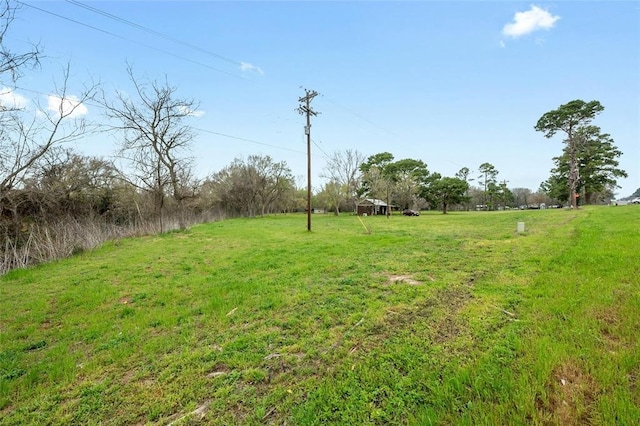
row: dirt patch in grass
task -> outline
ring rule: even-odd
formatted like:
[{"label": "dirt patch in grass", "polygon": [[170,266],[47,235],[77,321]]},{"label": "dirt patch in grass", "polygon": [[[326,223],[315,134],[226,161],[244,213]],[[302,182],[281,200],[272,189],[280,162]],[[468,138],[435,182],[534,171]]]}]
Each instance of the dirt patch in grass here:
[{"label": "dirt patch in grass", "polygon": [[612,307],[607,307],[596,312],[594,316],[598,320],[601,338],[603,342],[610,351],[618,349],[623,344],[618,333],[618,329],[620,321],[617,311]]},{"label": "dirt patch in grass", "polygon": [[413,279],[412,276],[408,275],[396,275],[390,274],[386,276],[388,279],[387,284],[402,283],[404,283],[410,285],[421,285],[424,283],[423,282]]},{"label": "dirt patch in grass", "polygon": [[[442,345],[452,341],[466,331],[466,327],[460,317],[460,312],[469,302],[473,297],[469,286],[463,285],[454,285],[436,291],[433,295],[411,306],[394,307],[388,310],[384,319],[371,330],[374,335],[374,342],[382,341],[397,334],[399,330],[405,330],[414,334],[419,333],[435,344]],[[370,342],[364,346],[370,346],[372,342]]]},{"label": "dirt patch in grass", "polygon": [[608,326],[616,326],[619,322],[619,318],[616,310],[612,307],[608,307],[600,310],[595,313],[595,317],[602,322]]},{"label": "dirt patch in grass", "polygon": [[205,402],[192,411],[188,413],[181,416],[179,415],[174,415],[172,420],[168,426],[180,424],[184,424],[187,419],[189,420],[188,424],[202,422],[210,408],[211,401],[205,401]]},{"label": "dirt patch in grass", "polygon": [[446,288],[439,291],[436,296],[439,302],[444,306],[448,307],[452,311],[456,311],[462,308],[473,297],[469,289],[462,286],[451,286]]},{"label": "dirt patch in grass", "polygon": [[122,375],[120,379],[120,383],[121,385],[125,385],[133,380],[136,374],[135,370],[132,369],[125,372]]},{"label": "dirt patch in grass", "polygon": [[554,368],[547,388],[547,402],[538,397],[537,407],[543,424],[554,425],[579,425],[590,424],[592,406],[598,394],[599,390],[597,382],[575,362],[569,361]]},{"label": "dirt patch in grass", "polygon": [[60,328],[61,326],[61,324],[57,322],[55,323],[54,323],[50,320],[52,319],[46,318],[41,322],[40,327],[40,328],[44,330],[48,330],[54,328]]},{"label": "dirt patch in grass", "polygon": [[435,344],[442,344],[446,342],[459,335],[461,331],[460,325],[459,325],[457,320],[451,315],[446,315],[443,319],[439,321],[433,329],[433,335],[432,339]]},{"label": "dirt patch in grass", "polygon": [[620,351],[632,349],[635,345],[635,334],[628,331],[625,327],[625,319],[620,312],[618,306],[614,305],[600,308],[592,312],[591,317],[596,319],[600,334],[600,339],[607,350],[613,353]]},{"label": "dirt patch in grass", "polygon": [[459,314],[462,309],[466,306],[473,297],[468,287],[461,286],[448,287],[439,291],[436,295],[437,301],[437,305],[444,310],[439,316],[439,320],[430,328],[432,342],[439,345],[447,344],[462,335],[466,330],[465,325]]},{"label": "dirt patch in grass", "polygon": [[229,373],[230,369],[224,364],[218,364],[205,376],[208,378],[213,378],[225,375],[225,374]]}]

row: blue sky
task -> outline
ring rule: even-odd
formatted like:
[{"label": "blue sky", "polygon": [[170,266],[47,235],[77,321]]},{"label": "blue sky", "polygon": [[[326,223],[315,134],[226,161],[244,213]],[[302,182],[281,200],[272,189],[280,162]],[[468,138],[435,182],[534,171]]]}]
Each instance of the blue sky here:
[{"label": "blue sky", "polygon": [[[368,156],[388,150],[397,158],[423,159],[431,171],[451,176],[464,166],[476,173],[480,163],[491,162],[510,187],[527,187],[535,191],[548,176],[553,157],[562,153],[561,135],[549,140],[532,128],[542,114],[574,99],[599,100],[606,110],[593,122],[611,135],[622,152],[621,165],[630,178],[619,181],[623,197],[640,188],[640,6],[638,2],[553,2],[321,1],[273,2],[83,1],[91,7],[160,33],[156,34],[88,10],[74,1],[25,1],[6,39],[17,50],[27,42],[41,42],[46,57],[40,69],[28,72],[17,85],[38,93],[17,89],[16,94],[32,101],[50,91],[67,61],[71,64],[72,90],[80,90],[82,81],[99,80],[107,95],[117,90],[131,91],[126,72],[127,60],[139,78],[165,80],[178,87],[178,96],[199,100],[202,114],[190,123],[200,130],[192,146],[200,177],[218,171],[235,159],[254,154],[270,155],[277,161],[286,161],[303,186],[306,182],[306,148],[303,117],[295,112],[304,87],[320,93],[311,106],[322,114],[312,120],[312,172],[314,187],[318,188],[326,154],[353,148]],[[114,136],[92,135],[77,143],[77,149],[92,155],[110,156],[118,148]],[[101,108],[89,103],[86,118],[105,123]]]}]

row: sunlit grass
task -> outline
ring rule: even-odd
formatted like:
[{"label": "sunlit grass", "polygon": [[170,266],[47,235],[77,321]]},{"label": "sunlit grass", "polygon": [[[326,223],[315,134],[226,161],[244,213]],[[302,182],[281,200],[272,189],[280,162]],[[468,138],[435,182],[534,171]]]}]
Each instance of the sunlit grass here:
[{"label": "sunlit grass", "polygon": [[[292,215],[218,222],[160,236],[120,240],[60,262],[7,274],[0,280],[0,423],[164,423],[197,419],[213,424],[259,424],[269,422],[296,424],[421,424],[626,423],[640,417],[637,383],[640,363],[636,333],[640,320],[638,243],[640,211],[635,205],[614,207],[540,211],[427,213],[419,217],[365,217],[369,235],[355,216],[313,216],[313,232],[306,232],[306,216]],[[526,222],[526,233],[516,233],[516,223]]]}]

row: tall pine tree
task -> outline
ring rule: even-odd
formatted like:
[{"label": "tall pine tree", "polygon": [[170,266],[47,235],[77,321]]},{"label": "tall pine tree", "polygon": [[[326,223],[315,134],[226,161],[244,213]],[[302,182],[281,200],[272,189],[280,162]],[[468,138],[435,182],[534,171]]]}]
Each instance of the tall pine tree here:
[{"label": "tall pine tree", "polygon": [[[617,159],[623,154],[614,144],[614,141],[609,134],[601,133],[601,128],[591,125],[578,128],[574,134],[578,172],[578,178],[576,191],[584,196],[584,204],[596,204],[600,199],[613,196],[613,192],[617,187],[617,179],[629,176],[626,172],[618,167],[619,163]],[[568,151],[569,146],[565,146],[562,156],[553,158],[555,166],[551,171],[551,177],[541,186],[549,196],[565,201],[569,199],[568,186],[568,178],[570,167],[570,155]]]}]

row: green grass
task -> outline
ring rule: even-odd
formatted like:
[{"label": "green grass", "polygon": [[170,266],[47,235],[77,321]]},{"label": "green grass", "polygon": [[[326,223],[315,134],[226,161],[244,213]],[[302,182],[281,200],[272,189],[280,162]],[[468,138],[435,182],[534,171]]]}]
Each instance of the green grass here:
[{"label": "green grass", "polygon": [[[640,260],[638,256],[640,207],[621,206],[567,210],[425,214],[419,217],[365,217],[369,235],[355,216],[313,216],[313,233],[306,232],[306,216],[291,215],[221,222],[158,236],[117,241],[57,263],[12,272],[0,278],[0,424],[188,424],[199,420],[211,424],[471,424],[633,424],[640,416],[638,330],[640,326]],[[527,232],[518,235],[515,224],[526,222]]]}]

